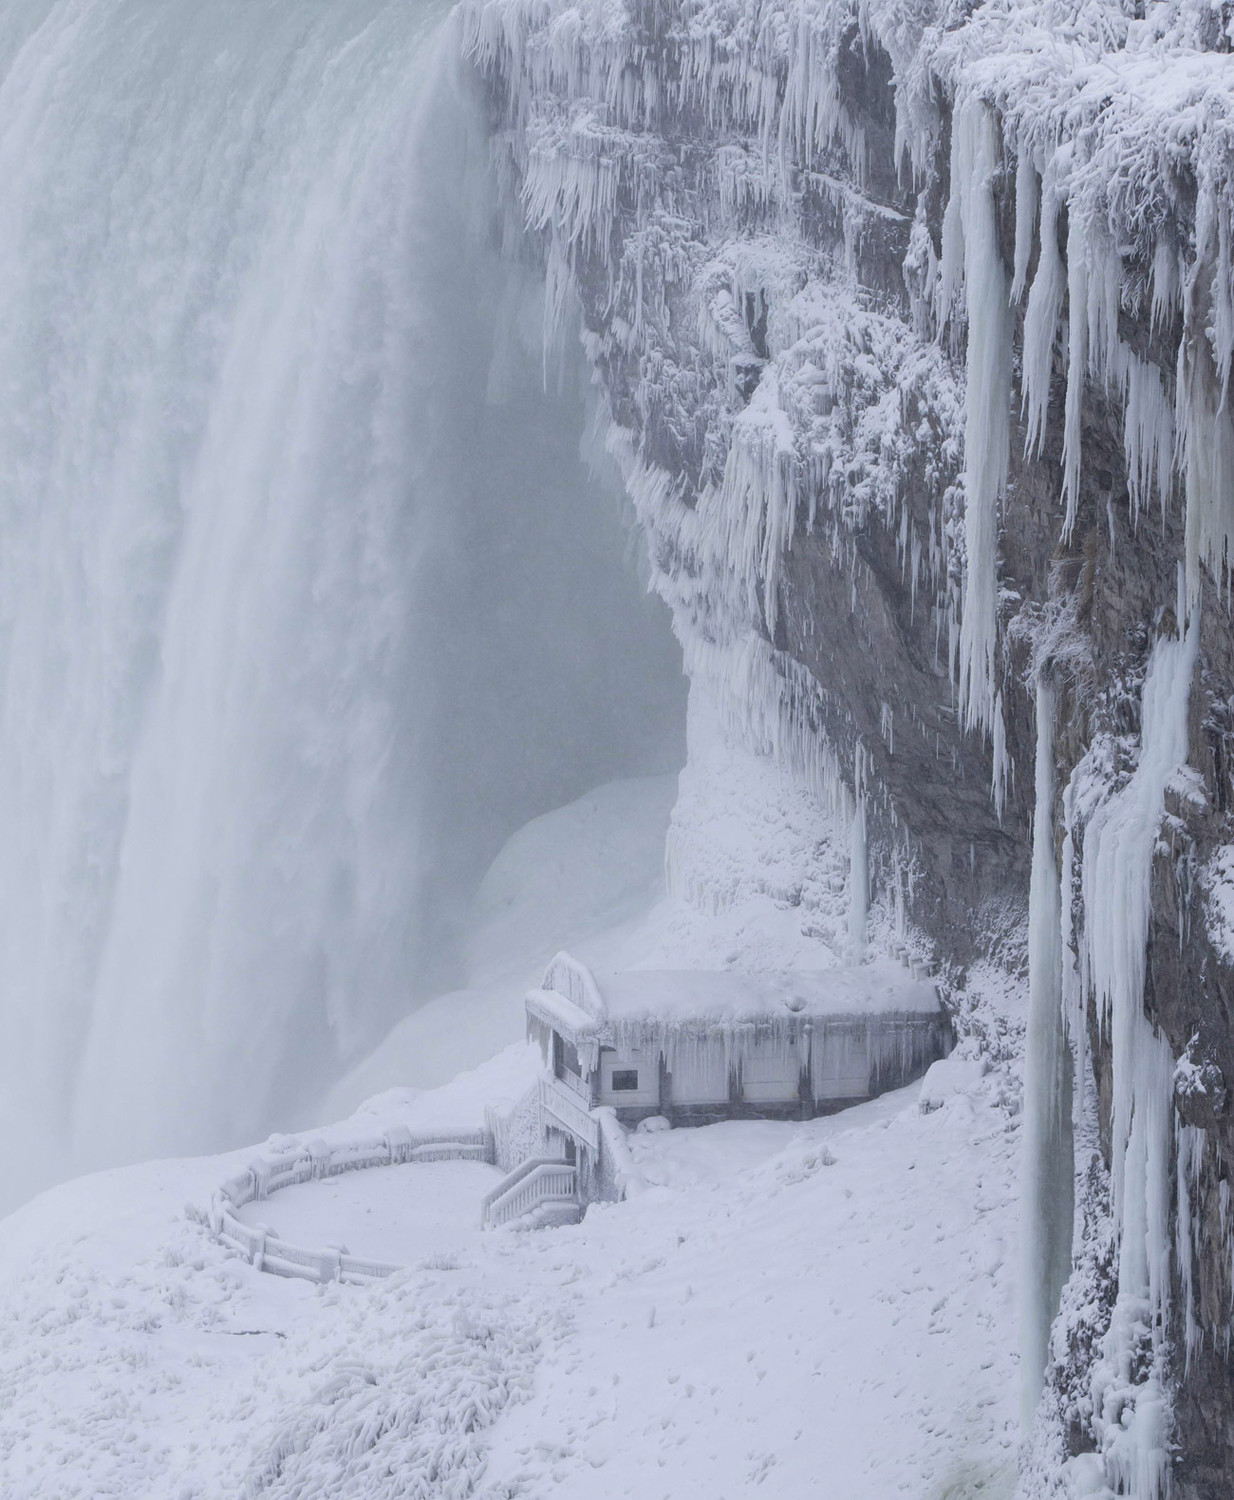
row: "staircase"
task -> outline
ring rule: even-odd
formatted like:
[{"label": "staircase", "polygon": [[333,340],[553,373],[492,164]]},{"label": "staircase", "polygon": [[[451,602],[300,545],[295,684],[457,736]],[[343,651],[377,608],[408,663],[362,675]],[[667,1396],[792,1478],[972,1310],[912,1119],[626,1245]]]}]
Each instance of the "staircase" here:
[{"label": "staircase", "polygon": [[535,1228],[578,1223],[582,1215],[577,1195],[577,1168],[572,1164],[560,1159],[530,1158],[511,1171],[482,1201],[481,1222],[485,1229],[514,1223],[520,1228]]}]

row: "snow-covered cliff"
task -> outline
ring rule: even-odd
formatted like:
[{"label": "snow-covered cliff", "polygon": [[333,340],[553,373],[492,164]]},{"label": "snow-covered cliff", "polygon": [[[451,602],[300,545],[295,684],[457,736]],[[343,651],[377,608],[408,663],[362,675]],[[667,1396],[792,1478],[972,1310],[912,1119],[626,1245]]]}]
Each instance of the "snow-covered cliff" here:
[{"label": "snow-covered cliff", "polygon": [[[930,950],[973,1026],[975,977],[993,968],[1028,972],[1023,1379],[1027,1412],[1046,1383],[1024,1473],[1035,1491],[1060,1479],[1146,1497],[1228,1495],[1234,1472],[1229,1184],[1234,937],[1229,773],[1234,640],[1226,592],[1234,507],[1234,431],[1226,397],[1234,346],[1234,11],[1228,3],[954,5],[842,0],[464,0],[464,46],[484,89],[512,245],[546,273],[546,347],[582,334],[614,452],[647,535],[656,586],[671,606],[695,694],[740,739],[791,770],[852,834],[848,895],[854,945],[875,936]],[[710,870],[684,826],[669,848],[672,877],[698,895]]]}]

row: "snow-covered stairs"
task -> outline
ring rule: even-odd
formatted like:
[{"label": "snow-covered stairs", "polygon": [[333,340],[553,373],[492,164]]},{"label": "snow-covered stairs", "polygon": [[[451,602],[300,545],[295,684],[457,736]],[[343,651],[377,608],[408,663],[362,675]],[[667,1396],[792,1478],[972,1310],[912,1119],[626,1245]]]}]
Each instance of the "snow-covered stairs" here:
[{"label": "snow-covered stairs", "polygon": [[530,1158],[512,1171],[482,1199],[481,1221],[484,1228],[492,1228],[515,1223],[519,1229],[578,1223],[582,1215],[577,1193],[577,1168],[572,1164],[562,1159]]}]

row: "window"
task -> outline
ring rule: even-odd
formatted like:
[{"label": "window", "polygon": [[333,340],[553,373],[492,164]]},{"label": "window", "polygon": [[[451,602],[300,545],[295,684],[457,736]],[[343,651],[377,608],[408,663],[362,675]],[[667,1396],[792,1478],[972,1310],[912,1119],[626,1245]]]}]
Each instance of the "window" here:
[{"label": "window", "polygon": [[637,1091],[639,1087],[639,1075],[637,1069],[615,1069],[612,1073],[611,1088],[613,1092],[632,1091]]},{"label": "window", "polygon": [[556,1032],[554,1033],[555,1073],[560,1078],[564,1073],[582,1077],[581,1062],[577,1051],[573,1044]]}]

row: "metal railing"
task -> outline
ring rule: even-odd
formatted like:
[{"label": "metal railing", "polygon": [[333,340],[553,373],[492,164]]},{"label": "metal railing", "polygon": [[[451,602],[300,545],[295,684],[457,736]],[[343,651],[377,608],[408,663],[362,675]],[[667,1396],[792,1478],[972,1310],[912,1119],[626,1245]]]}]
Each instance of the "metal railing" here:
[{"label": "metal railing", "polygon": [[563,1160],[546,1158],[531,1158],[518,1166],[482,1200],[481,1223],[483,1228],[495,1228],[543,1208],[554,1207],[577,1207],[577,1171],[574,1165]]},{"label": "metal railing", "polygon": [[543,1077],[538,1085],[541,1110],[556,1120],[571,1134],[594,1153],[599,1151],[599,1126],[590,1109],[575,1095],[568,1090],[554,1077]]},{"label": "metal railing", "polygon": [[235,1214],[238,1209],[293,1184],[331,1177],[348,1171],[413,1162],[451,1160],[493,1161],[493,1135],[485,1129],[441,1132],[413,1132],[402,1126],[394,1126],[377,1139],[341,1141],[333,1144],[319,1135],[272,1156],[259,1157],[215,1190],[207,1217],[210,1227],[217,1238],[241,1251],[259,1271],[322,1282],[337,1281],[361,1284],[392,1275],[400,1266],[353,1255],[342,1247],[304,1248],[282,1241],[269,1228],[244,1224]]},{"label": "metal railing", "polygon": [[575,1097],[582,1107],[589,1110],[591,1106],[591,1091],[589,1085],[583,1078],[567,1069],[554,1073],[554,1080]]}]

